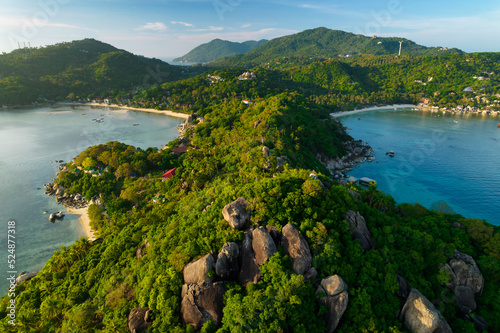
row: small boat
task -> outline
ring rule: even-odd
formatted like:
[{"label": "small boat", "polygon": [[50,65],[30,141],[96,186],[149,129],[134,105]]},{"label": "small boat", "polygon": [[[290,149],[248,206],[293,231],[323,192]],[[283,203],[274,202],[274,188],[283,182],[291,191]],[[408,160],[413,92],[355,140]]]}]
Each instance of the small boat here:
[{"label": "small boat", "polygon": [[456,123],[458,123],[458,121],[456,120],[453,121]]},{"label": "small boat", "polygon": [[497,128],[500,128],[500,123],[498,123],[497,126]]},{"label": "small boat", "polygon": [[137,123],[133,124],[133,126],[140,126],[138,125],[140,124]]}]

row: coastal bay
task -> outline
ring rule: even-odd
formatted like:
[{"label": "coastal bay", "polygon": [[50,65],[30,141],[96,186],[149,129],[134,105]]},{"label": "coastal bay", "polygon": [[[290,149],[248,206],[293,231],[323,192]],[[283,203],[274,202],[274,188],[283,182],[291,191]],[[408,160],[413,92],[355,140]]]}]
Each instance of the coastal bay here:
[{"label": "coastal bay", "polygon": [[[116,140],[146,149],[151,146],[159,148],[179,135],[176,126],[183,123],[184,119],[154,112],[142,112],[107,107],[58,105],[60,106],[10,110],[1,110],[0,115],[0,137],[6,144],[1,146],[0,166],[2,171],[0,175],[2,209],[0,216],[1,222],[16,221],[17,271],[39,271],[53,253],[63,245],[68,246],[81,237],[89,237],[88,219],[85,211],[66,211],[55,199],[44,194],[43,185],[53,180],[59,170],[59,161],[67,162],[89,146]],[[58,211],[67,213],[64,219],[51,223],[48,219],[49,214]],[[0,238],[1,247],[6,248],[7,240],[4,233]],[[5,289],[7,283],[2,272],[0,288]],[[103,118],[101,123],[91,120]],[[79,223],[79,215],[83,219]]]},{"label": "coastal bay", "polygon": [[[500,158],[497,152],[500,147],[500,131],[496,128],[500,118],[496,116],[472,113],[459,115],[448,113],[417,110],[394,110],[393,105],[361,113],[347,113],[340,118],[351,136],[369,143],[374,150],[375,161],[358,165],[348,174],[357,178],[368,177],[376,180],[379,189],[392,196],[399,203],[406,202],[413,203],[417,202],[429,208],[435,202],[444,201],[456,212],[468,218],[482,218],[495,225],[500,225],[500,215],[495,207],[500,195],[500,172],[498,165]],[[385,154],[391,150],[395,152],[394,158]]]}]

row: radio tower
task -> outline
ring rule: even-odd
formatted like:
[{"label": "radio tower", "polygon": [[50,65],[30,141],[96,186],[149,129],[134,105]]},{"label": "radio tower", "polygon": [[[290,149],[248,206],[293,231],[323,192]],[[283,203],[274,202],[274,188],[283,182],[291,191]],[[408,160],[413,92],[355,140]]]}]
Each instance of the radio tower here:
[{"label": "radio tower", "polygon": [[401,56],[402,46],[403,41],[398,42],[400,43],[399,52],[398,56]]}]

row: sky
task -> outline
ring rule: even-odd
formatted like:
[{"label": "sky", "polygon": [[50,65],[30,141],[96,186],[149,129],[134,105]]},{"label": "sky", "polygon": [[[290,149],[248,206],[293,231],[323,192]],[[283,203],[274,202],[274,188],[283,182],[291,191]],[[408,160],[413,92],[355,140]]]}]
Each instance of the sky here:
[{"label": "sky", "polygon": [[426,46],[456,47],[467,52],[500,52],[500,0],[467,1],[459,0],[332,0],[328,1],[290,0],[62,0],[0,0],[0,52],[9,52],[23,45],[38,47],[87,38],[93,38],[139,55],[164,59],[171,59],[185,54],[195,47],[217,38],[239,42],[250,40],[270,39],[299,32],[308,29],[323,27],[366,35],[404,37]]}]

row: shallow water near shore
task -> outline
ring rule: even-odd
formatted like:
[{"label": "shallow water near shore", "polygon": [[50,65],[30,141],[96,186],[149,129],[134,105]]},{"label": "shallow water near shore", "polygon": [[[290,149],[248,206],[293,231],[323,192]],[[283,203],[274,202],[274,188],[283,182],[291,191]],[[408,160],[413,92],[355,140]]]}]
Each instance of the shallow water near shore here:
[{"label": "shallow water near shore", "polygon": [[[56,203],[55,198],[44,194],[43,184],[51,182],[57,174],[59,163],[53,163],[60,160],[67,162],[89,146],[114,141],[119,141],[145,149],[149,147],[160,147],[178,136],[177,126],[185,120],[157,114],[116,109],[77,106],[51,107],[23,110],[0,110],[0,189],[0,256],[4,257],[3,264],[0,268],[0,294],[4,294],[7,287],[7,271],[33,271],[40,270],[53,253],[63,245],[68,246],[83,235],[77,216],[68,214],[62,221],[49,222],[48,214],[58,211],[65,211],[64,207]],[[15,269],[10,269],[7,265],[7,221],[15,221],[15,248]],[[102,123],[92,120],[103,118]]]},{"label": "shallow water near shore", "polygon": [[[485,219],[491,224],[500,225],[500,211],[498,204],[500,197],[500,129],[496,126],[500,121],[500,117],[477,114],[458,115],[408,110],[378,110],[343,116],[339,118],[348,129],[349,134],[354,138],[368,142],[374,150],[375,161],[358,165],[349,175],[357,178],[368,177],[376,180],[379,189],[393,196],[398,203],[406,202],[413,203],[417,202],[429,208],[435,202],[443,200],[456,212],[467,218]],[[391,150],[395,152],[394,158],[385,154]]]}]

